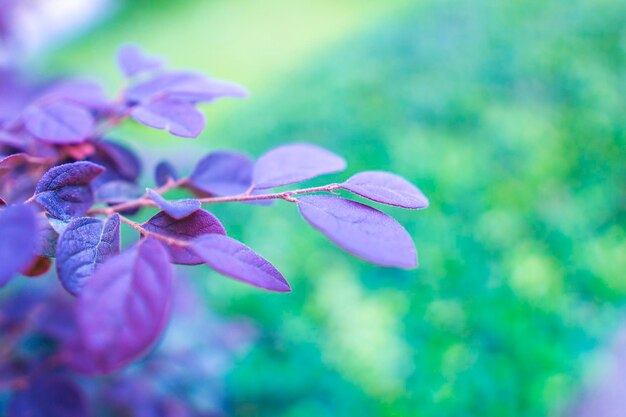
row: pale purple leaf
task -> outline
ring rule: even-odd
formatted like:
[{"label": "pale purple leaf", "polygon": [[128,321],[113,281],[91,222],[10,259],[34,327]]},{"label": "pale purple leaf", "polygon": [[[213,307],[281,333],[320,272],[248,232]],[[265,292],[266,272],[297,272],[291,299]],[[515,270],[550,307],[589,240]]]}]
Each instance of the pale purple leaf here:
[{"label": "pale purple leaf", "polygon": [[86,161],[57,165],[44,174],[37,185],[35,192],[35,200],[53,216],[64,220],[82,215],[94,204],[94,194],[90,184],[96,177],[104,172],[104,168],[99,165]]},{"label": "pale purple leaf", "polygon": [[58,240],[56,252],[58,276],[64,288],[73,295],[77,295],[98,267],[120,251],[120,218],[117,214],[104,220],[88,217],[79,218],[71,221]]},{"label": "pale purple leaf", "polygon": [[339,186],[365,198],[381,203],[411,209],[419,209],[428,207],[429,201],[420,190],[412,184],[400,176],[388,172],[380,171],[366,171],[353,176]]},{"label": "pale purple leaf", "polygon": [[178,137],[195,138],[200,134],[205,125],[204,115],[191,104],[183,101],[179,101],[163,98],[139,105],[133,108],[131,115],[135,120],[147,126],[159,129],[163,129]]},{"label": "pale purple leaf", "polygon": [[305,220],[328,237],[332,241],[348,252],[365,260],[379,265],[406,268],[413,268],[417,266],[417,255],[415,247],[409,234],[399,223],[389,216],[369,206],[335,196],[319,195],[298,197],[298,207]]},{"label": "pale purple leaf", "polygon": [[160,74],[152,78],[137,84],[127,90],[127,98],[132,102],[144,102],[149,101],[156,97],[164,97],[191,103],[209,101],[224,97],[232,97],[234,98],[245,97],[249,94],[244,88],[234,83],[211,79],[201,74],[187,71],[174,71]]},{"label": "pale purple leaf", "polygon": [[74,103],[95,111],[99,111],[107,109],[110,104],[104,90],[101,85],[93,81],[81,79],[71,79],[55,85],[44,94],[44,100],[62,100]]},{"label": "pale purple leaf", "polygon": [[150,199],[160,208],[171,217],[177,220],[179,220],[188,216],[201,208],[201,203],[196,199],[167,200],[153,190],[148,188],[146,191]]},{"label": "pale purple leaf", "polygon": [[274,148],[259,157],[254,166],[253,173],[253,183],[256,189],[267,189],[297,183],[322,175],[337,172],[345,169],[346,163],[344,159],[329,151],[314,145],[302,143],[295,143]]},{"label": "pale purple leaf", "polygon": [[158,69],[164,65],[164,61],[156,57],[147,55],[138,45],[129,44],[121,47],[118,51],[117,60],[122,73],[127,77],[133,77],[142,73]]},{"label": "pale purple leaf", "polygon": [[[185,218],[178,220],[163,212],[158,213],[141,226],[150,232],[154,232],[185,243],[190,241],[197,237],[208,234],[218,234],[223,235],[226,233],[224,228],[218,219],[212,214],[205,210],[201,209],[194,212]],[[172,262],[177,264],[192,265],[197,265],[205,262],[186,247],[175,245],[168,245],[167,248],[171,256]]]},{"label": "pale purple leaf", "polygon": [[109,373],[121,368],[141,356],[156,342],[166,323],[169,315],[173,288],[173,273],[166,250],[158,241],[149,238],[141,241],[136,245],[111,258],[99,267],[83,288],[78,297],[76,317],[84,351],[80,353],[91,360],[89,371],[93,373]]},{"label": "pale purple leaf", "polygon": [[80,387],[71,380],[62,375],[37,375],[30,380],[26,387],[13,392],[9,400],[7,413],[7,417],[86,417],[89,413],[86,398]]},{"label": "pale purple leaf", "polygon": [[25,111],[22,117],[24,121],[26,128],[33,136],[43,141],[58,144],[66,144],[79,143],[85,141],[94,130],[95,124],[93,117],[87,110],[80,106],[75,104],[63,101],[46,101],[29,106]]},{"label": "pale purple leaf", "polygon": [[166,184],[170,180],[178,180],[178,175],[176,170],[173,165],[166,161],[160,161],[155,168],[155,180],[156,184],[160,187]]},{"label": "pale purple leaf", "polygon": [[39,249],[39,244],[38,233],[39,227],[36,210],[29,206],[18,205],[6,207],[0,211],[0,287],[4,286],[12,277],[23,270],[28,267],[35,257]]},{"label": "pale purple leaf", "polygon": [[190,177],[190,184],[195,188],[212,195],[221,196],[229,196],[243,193],[250,188],[252,181],[252,172],[253,162],[251,158],[245,154],[239,152],[223,150],[224,151],[216,151],[211,153],[199,161]]},{"label": "pale purple leaf", "polygon": [[290,286],[279,271],[269,262],[240,242],[224,235],[211,234],[199,237],[191,242],[190,249],[210,267],[222,274],[257,287],[278,292],[291,292]]}]

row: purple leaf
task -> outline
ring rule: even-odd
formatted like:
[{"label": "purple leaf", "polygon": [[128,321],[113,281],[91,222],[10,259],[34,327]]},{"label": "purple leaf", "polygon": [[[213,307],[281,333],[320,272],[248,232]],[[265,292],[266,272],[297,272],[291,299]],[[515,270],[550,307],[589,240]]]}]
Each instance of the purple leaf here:
[{"label": "purple leaf", "polygon": [[42,216],[38,216],[38,232],[37,234],[39,241],[38,247],[39,249],[37,253],[39,255],[47,257],[55,257],[56,249],[56,245],[58,240],[59,234],[52,226],[50,222],[47,217]]},{"label": "purple leaf", "polygon": [[138,45],[129,44],[123,46],[119,49],[117,58],[119,66],[123,74],[127,77],[133,77],[144,72],[150,71],[158,69],[164,65],[164,61],[159,58],[147,55]]},{"label": "purple leaf", "polygon": [[179,178],[176,170],[173,165],[166,161],[161,161],[163,162],[159,162],[155,168],[155,180],[156,184],[160,187],[166,184],[170,180],[176,180]]},{"label": "purple leaf", "polygon": [[291,292],[290,286],[281,274],[273,265],[240,242],[224,235],[213,234],[202,236],[192,241],[190,249],[208,265],[219,273],[260,288],[280,292]]},{"label": "purple leaf", "polygon": [[36,375],[25,389],[19,390],[13,393],[9,400],[8,409],[8,417],[83,417],[89,414],[86,399],[79,386],[69,379],[65,377],[52,375]]},{"label": "purple leaf", "polygon": [[135,184],[130,182],[119,180],[121,181],[113,181],[107,182],[99,186],[96,191],[96,201],[114,205],[130,201],[138,198],[142,196],[141,189]]},{"label": "purple leaf", "polygon": [[416,250],[409,234],[397,221],[385,214],[373,208],[360,203],[333,196],[317,195],[298,197],[298,207],[305,220],[328,237],[332,241],[348,252],[365,260],[379,265],[406,268],[413,268],[417,266],[417,255]]},{"label": "purple leaf", "polygon": [[250,157],[242,153],[224,150],[211,153],[198,162],[190,178],[190,184],[195,188],[212,195],[223,196],[229,196],[243,193],[248,190],[252,183],[252,172],[253,162]]},{"label": "purple leaf", "polygon": [[83,364],[89,364],[90,369],[83,370],[95,373],[108,373],[119,369],[139,357],[153,345],[163,330],[169,315],[173,286],[173,273],[166,250],[157,240],[147,238],[141,241],[136,245],[111,258],[99,267],[83,288],[78,297],[76,316],[84,352],[79,352],[91,361],[84,360]]},{"label": "purple leaf", "polygon": [[78,105],[63,101],[44,101],[33,105],[26,109],[22,117],[25,123],[26,129],[39,140],[57,144],[70,144],[84,142],[93,131],[95,124],[93,117],[88,111]]},{"label": "purple leaf", "polygon": [[390,173],[382,171],[366,171],[353,176],[339,186],[365,198],[381,203],[411,209],[419,209],[428,207],[428,199],[412,184],[400,176]]},{"label": "purple leaf", "polygon": [[145,125],[153,128],[166,130],[172,134],[180,137],[193,138],[197,137],[201,132],[205,125],[204,115],[191,104],[181,101],[177,101],[163,98],[156,100],[134,107],[130,115],[137,121]]},{"label": "purple leaf", "polygon": [[132,101],[137,102],[145,102],[157,97],[164,97],[190,103],[209,101],[224,97],[245,97],[249,94],[244,88],[236,84],[229,82],[210,79],[201,74],[185,71],[175,71],[160,74],[146,81],[139,83],[132,87],[127,92],[127,98]]},{"label": "purple leaf", "polygon": [[150,199],[152,199],[157,205],[160,208],[171,217],[177,220],[179,220],[188,216],[201,208],[201,204],[198,200],[194,199],[167,200],[153,190],[148,188],[146,191]]},{"label": "purple leaf", "polygon": [[[184,242],[190,241],[197,237],[207,234],[217,234],[224,235],[225,231],[222,225],[216,217],[207,211],[200,209],[185,218],[178,220],[170,216],[164,212],[160,212],[143,224],[142,227],[151,232],[157,233]],[[177,264],[192,265],[197,265],[205,262],[186,247],[172,245],[168,245],[167,248],[171,256],[172,262]]]},{"label": "purple leaf", "polygon": [[314,145],[301,143],[295,143],[274,148],[259,157],[254,166],[253,175],[253,181],[255,188],[260,189],[272,188],[300,182],[325,174],[333,173],[345,169],[346,163],[344,159],[329,151]]},{"label": "purple leaf", "polygon": [[92,275],[100,265],[120,251],[120,218],[117,214],[104,220],[88,217],[78,218],[71,221],[58,240],[56,252],[58,276],[62,284],[67,291],[74,295],[78,294]]},{"label": "purple leaf", "polygon": [[80,106],[83,106],[89,109],[98,111],[107,109],[109,106],[109,101],[101,85],[93,81],[78,79],[74,79],[59,83],[47,91],[44,95],[45,100],[62,100],[74,103]]},{"label": "purple leaf", "polygon": [[0,213],[0,287],[4,286],[12,277],[23,270],[28,267],[37,254],[39,247],[38,232],[39,226],[36,212],[32,207],[20,205],[5,207]]},{"label": "purple leaf", "polygon": [[95,184],[100,184],[111,181],[120,180],[124,180],[130,182],[135,182],[141,173],[141,162],[138,156],[129,148],[118,143],[107,140],[101,140],[96,143],[96,150],[89,160],[105,167],[106,171],[103,175],[98,178]]},{"label": "purple leaf", "polygon": [[82,215],[94,204],[94,194],[90,184],[92,180],[104,172],[104,168],[91,162],[82,161],[55,166],[43,175],[36,187],[35,200],[53,216],[64,220]]}]

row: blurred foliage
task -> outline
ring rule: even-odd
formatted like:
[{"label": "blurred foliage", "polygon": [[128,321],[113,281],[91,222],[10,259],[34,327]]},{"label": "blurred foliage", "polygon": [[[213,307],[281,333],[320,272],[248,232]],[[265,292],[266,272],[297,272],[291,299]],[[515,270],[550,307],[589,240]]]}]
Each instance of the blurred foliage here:
[{"label": "blurred foliage", "polygon": [[[306,225],[286,202],[271,208],[244,206],[214,207],[231,232],[274,262],[293,283],[293,295],[264,294],[206,272],[196,277],[207,282],[206,295],[221,313],[251,317],[262,327],[261,341],[227,378],[229,416],[521,416],[558,415],[579,389],[587,361],[622,320],[626,292],[626,58],[626,3],[618,0],[541,0],[507,1],[425,1],[402,9],[394,19],[382,13],[376,26],[323,54],[320,48],[336,42],[320,42],[317,49],[301,47],[280,65],[259,58],[259,71],[252,65],[230,73],[229,68],[246,59],[231,59],[241,45],[234,39],[252,39],[246,17],[234,12],[220,24],[231,27],[233,32],[216,30],[216,38],[232,35],[233,43],[203,49],[204,39],[193,38],[182,48],[177,32],[163,33],[159,20],[142,28],[143,39],[153,35],[157,53],[179,48],[173,59],[192,67],[213,50],[219,75],[265,87],[249,104],[239,104],[206,133],[203,146],[240,148],[258,154],[269,146],[301,139],[328,147],[348,157],[351,172],[374,168],[394,170],[414,182],[431,198],[431,207],[420,213],[392,210],[417,241],[422,268],[408,272],[373,267],[346,256]],[[178,31],[204,22],[200,17],[190,22],[170,16]],[[306,37],[295,20],[282,36]],[[74,62],[84,59],[91,44],[85,41]],[[182,167],[198,159],[189,152],[178,161]],[[302,73],[285,77],[285,70],[300,65]],[[117,42],[132,29],[128,27],[108,42]],[[338,25],[348,32],[362,26]],[[90,64],[108,62],[94,56]]]}]

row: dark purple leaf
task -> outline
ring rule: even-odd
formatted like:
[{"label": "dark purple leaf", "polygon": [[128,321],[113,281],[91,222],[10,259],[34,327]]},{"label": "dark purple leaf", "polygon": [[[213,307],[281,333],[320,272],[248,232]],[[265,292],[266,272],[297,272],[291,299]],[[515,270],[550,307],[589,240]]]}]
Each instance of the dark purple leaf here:
[{"label": "dark purple leaf", "polygon": [[91,161],[105,167],[106,171],[103,175],[98,178],[94,184],[102,184],[111,181],[123,180],[130,182],[135,182],[141,173],[141,161],[134,151],[125,146],[118,143],[107,140],[102,140],[96,143],[96,148],[95,153],[88,159]]},{"label": "dark purple leaf", "polygon": [[127,77],[133,77],[144,72],[155,70],[163,66],[164,62],[159,58],[147,55],[138,45],[129,44],[123,46],[119,49],[117,58],[119,66],[123,74]]},{"label": "dark purple leaf", "polygon": [[161,161],[163,162],[159,162],[155,168],[155,180],[156,184],[160,187],[166,184],[170,180],[176,180],[179,178],[176,170],[173,165],[166,161]]},{"label": "dark purple leaf", "polygon": [[29,206],[18,205],[5,208],[0,212],[0,287],[4,286],[12,277],[28,267],[35,257],[39,249],[38,229],[39,227],[36,210]]},{"label": "dark purple leaf", "polygon": [[136,184],[126,181],[121,180],[117,181],[113,181],[107,182],[99,186],[96,191],[96,201],[114,205],[130,201],[141,197],[142,193],[140,188]]},{"label": "dark purple leaf", "polygon": [[39,242],[38,247],[39,249],[37,254],[48,257],[54,257],[56,252],[56,246],[59,234],[52,226],[50,222],[47,217],[38,216],[38,234]]},{"label": "dark purple leaf", "polygon": [[55,85],[44,94],[44,100],[61,100],[74,103],[89,109],[97,111],[104,110],[109,107],[109,101],[101,85],[93,81],[78,79],[74,79],[65,81]]},{"label": "dark purple leaf", "polygon": [[134,102],[145,102],[158,97],[163,97],[190,103],[210,101],[224,97],[245,97],[249,94],[244,88],[236,84],[229,82],[210,79],[201,74],[185,71],[174,71],[160,74],[146,81],[139,83],[132,87],[127,92],[127,98]]},{"label": "dark purple leaf", "polygon": [[32,167],[44,165],[48,162],[46,159],[31,156],[25,153],[17,153],[5,157],[0,159],[0,178],[9,173],[19,168],[24,168],[25,170],[28,166]]},{"label": "dark purple leaf", "polygon": [[225,196],[235,195],[243,193],[250,188],[252,181],[252,172],[253,162],[250,157],[242,153],[231,151],[217,151],[211,153],[198,162],[190,178],[190,184],[195,188],[212,195]]},{"label": "dark purple leaf", "polygon": [[413,268],[417,266],[417,255],[415,247],[409,234],[397,221],[385,214],[373,208],[360,203],[333,196],[317,195],[298,197],[298,205],[300,212],[306,221],[319,230],[335,243],[348,252],[365,260],[379,265],[406,268]]},{"label": "dark purple leaf", "polygon": [[37,375],[25,389],[14,392],[9,401],[8,410],[8,417],[84,417],[88,415],[88,408],[86,399],[79,386],[69,379],[65,377],[52,375]]},{"label": "dark purple leaf", "polygon": [[93,131],[95,124],[93,117],[89,112],[82,107],[75,104],[63,101],[46,101],[32,105],[27,108],[22,116],[27,130],[38,139],[48,142],[58,144],[67,144],[84,142]]},{"label": "dark purple leaf", "polygon": [[94,194],[90,184],[92,180],[104,172],[104,167],[87,161],[81,161],[55,166],[46,172],[37,185],[35,192],[35,200],[55,218],[66,219],[83,215],[94,204]]},{"label": "dark purple leaf", "polygon": [[184,218],[201,208],[201,204],[197,199],[193,199],[168,200],[149,188],[146,191],[150,199],[154,201],[157,205],[160,208],[171,217],[177,220]]},{"label": "dark purple leaf", "polygon": [[[170,216],[164,212],[160,212],[146,222],[142,225],[147,231],[158,233],[183,242],[187,242],[192,240],[197,237],[207,234],[217,234],[224,235],[225,231],[222,225],[214,215],[205,210],[201,209],[184,218],[179,220]],[[177,264],[196,265],[204,263],[204,261],[186,247],[182,247],[174,245],[168,245],[167,249],[170,253],[172,262]]]},{"label": "dark purple leaf", "polygon": [[366,171],[353,176],[339,186],[361,196],[380,203],[411,209],[419,209],[428,207],[428,199],[412,184],[400,176],[390,173],[382,171]]},{"label": "dark purple leaf", "polygon": [[200,134],[205,125],[204,115],[191,104],[186,102],[163,98],[156,100],[134,107],[130,115],[136,120],[144,125],[158,129],[163,129],[178,137],[195,138]]},{"label": "dark purple leaf", "polygon": [[290,286],[281,274],[273,265],[240,242],[224,235],[213,234],[199,237],[191,242],[190,249],[210,267],[222,274],[257,287],[279,292],[291,292]]},{"label": "dark purple leaf", "polygon": [[346,163],[344,159],[329,151],[314,145],[301,143],[296,143],[277,147],[260,156],[254,165],[253,176],[253,182],[256,189],[264,189],[282,186],[300,182],[325,174],[333,173],[345,169]]},{"label": "dark purple leaf", "polygon": [[89,367],[81,370],[93,373],[109,373],[121,368],[139,357],[153,345],[161,333],[169,316],[173,288],[173,273],[166,250],[158,241],[149,238],[141,241],[136,245],[111,258],[99,267],[83,288],[78,297],[77,310],[77,319],[84,351],[76,353],[84,356],[82,364]]},{"label": "dark purple leaf", "polygon": [[97,268],[108,259],[120,252],[120,218],[117,214],[104,220],[88,217],[79,218],[72,220],[58,240],[56,252],[58,277],[66,290],[74,295],[79,294],[81,290]]}]

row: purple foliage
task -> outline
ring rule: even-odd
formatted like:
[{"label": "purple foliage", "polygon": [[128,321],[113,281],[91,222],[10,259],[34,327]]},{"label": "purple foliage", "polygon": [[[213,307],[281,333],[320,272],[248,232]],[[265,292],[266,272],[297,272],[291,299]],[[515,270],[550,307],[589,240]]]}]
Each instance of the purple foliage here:
[{"label": "purple foliage", "polygon": [[147,193],[150,199],[162,210],[169,216],[177,220],[184,218],[199,210],[201,207],[201,203],[196,199],[167,200],[152,189],[147,189]]},{"label": "purple foliage", "polygon": [[205,124],[205,120],[204,115],[191,104],[187,102],[168,98],[160,98],[144,104],[143,103],[133,108],[131,115],[135,120],[149,127],[165,130],[174,135],[187,138],[194,138],[198,136],[204,128]]},{"label": "purple foliage", "polygon": [[253,173],[253,183],[256,189],[267,189],[301,182],[322,175],[342,171],[347,167],[344,159],[329,151],[314,145],[301,143],[297,143],[282,146],[272,149],[259,157],[254,166]]},{"label": "purple foliage", "polygon": [[367,171],[355,175],[341,184],[341,188],[352,192],[373,201],[394,206],[412,209],[420,209],[428,207],[428,200],[419,189],[403,178],[394,174],[382,171]]},{"label": "purple foliage", "polygon": [[118,214],[104,220],[88,217],[76,218],[69,223],[58,240],[56,249],[57,267],[58,276],[66,290],[72,294],[77,295],[88,280],[102,263],[119,252],[120,248],[120,220]]},{"label": "purple foliage", "polygon": [[280,292],[287,292],[291,291],[289,284],[274,266],[245,245],[227,236],[218,234],[211,234],[199,237],[193,241],[190,248],[196,254],[209,266],[222,274],[263,289]]},{"label": "purple foliage", "polygon": [[165,248],[155,239],[145,239],[136,245],[103,263],[86,283],[79,294],[77,308],[77,318],[82,347],[82,351],[77,352],[81,360],[73,365],[81,370],[91,373],[110,373],[122,367],[147,351],[158,338],[168,319],[172,296],[173,274]]},{"label": "purple foliage", "polygon": [[[20,273],[28,277],[45,276],[56,257],[56,273],[65,291],[12,292],[0,306],[0,350],[21,349],[16,341],[34,335],[45,339],[50,348],[0,361],[0,387],[10,388],[9,417],[87,415],[87,397],[110,415],[181,416],[210,415],[214,412],[155,388],[153,368],[145,367],[137,378],[128,377],[121,369],[150,351],[166,326],[175,294],[173,264],[205,265],[219,273],[259,288],[277,292],[291,292],[290,285],[277,268],[246,245],[228,236],[218,217],[201,207],[206,204],[229,203],[270,204],[277,199],[296,204],[305,220],[347,251],[375,264],[411,269],[417,265],[417,253],[408,232],[391,217],[371,207],[330,194],[343,189],[379,203],[414,209],[427,207],[428,199],[414,186],[396,174],[374,171],[358,173],[343,183],[278,192],[270,190],[346,169],[345,159],[313,144],[297,143],[272,148],[255,160],[238,151],[217,150],[200,159],[190,175],[181,177],[169,162],[158,163],[155,172],[156,189],[143,190],[141,161],[133,149],[110,139],[110,129],[130,119],[180,137],[197,137],[206,123],[196,104],[228,97],[247,97],[247,90],[233,83],[215,80],[194,72],[166,69],[164,60],[148,55],[135,45],[124,46],[118,53],[118,63],[129,84],[111,100],[100,84],[80,79],[67,79],[44,88],[28,88],[0,74],[0,288]],[[182,351],[165,343],[163,349],[151,355],[165,373],[204,380],[211,371],[195,366],[207,353],[203,345],[191,351]],[[222,327],[206,327],[206,312],[199,310],[187,291],[183,301],[185,316],[199,322],[181,330],[186,339],[195,334],[204,339],[222,337]],[[106,374],[119,371],[107,384],[85,378],[77,386],[74,374]],[[155,206],[162,210],[141,224],[132,215]],[[163,195],[174,188],[196,197],[168,200]],[[134,242],[121,236],[130,227],[141,235]],[[240,326],[240,339],[250,338],[249,326]],[[219,340],[223,346],[237,345],[237,340]],[[5,92],[15,98],[5,107]],[[120,241],[130,244],[120,252]]]},{"label": "purple foliage", "polygon": [[133,77],[146,72],[158,69],[164,65],[164,62],[160,58],[147,55],[141,48],[136,45],[128,44],[130,45],[125,45],[120,48],[117,56],[118,64],[123,74],[127,77]]},{"label": "purple foliage", "polygon": [[35,200],[53,216],[62,219],[67,219],[85,214],[94,202],[94,194],[90,183],[106,170],[102,166],[86,161],[77,162],[59,165],[46,172],[39,181],[35,190]]},{"label": "purple foliage", "polygon": [[252,183],[252,178],[253,160],[245,154],[238,152],[223,150],[213,152],[198,162],[190,177],[190,183],[193,187],[211,195],[222,196],[235,195],[243,193],[251,187]]},{"label": "purple foliage", "polygon": [[38,228],[38,222],[35,210],[27,206],[11,206],[0,211],[0,287],[4,286],[13,276],[27,268],[34,258],[37,253],[39,243],[37,238]]},{"label": "purple foliage", "polygon": [[155,182],[159,187],[164,185],[170,180],[177,180],[179,177],[175,168],[173,165],[166,161],[161,161],[163,162],[159,162],[155,168]]},{"label": "purple foliage", "polygon": [[177,219],[164,212],[160,212],[146,222],[142,226],[146,231],[164,236],[172,240],[173,243],[168,244],[168,249],[173,262],[177,264],[192,265],[196,265],[204,263],[203,259],[190,250],[185,244],[197,237],[209,234],[218,234],[222,235],[226,234],[225,229],[217,218],[212,214],[205,210],[197,210],[188,216],[181,219]]},{"label": "purple foliage", "polygon": [[94,119],[88,110],[76,104],[63,101],[42,101],[31,106],[26,109],[22,116],[27,130],[36,138],[43,141],[58,144],[68,144],[77,143],[85,141],[92,132],[95,125]]},{"label": "purple foliage", "polygon": [[348,252],[378,265],[405,268],[413,268],[417,266],[417,256],[415,247],[409,234],[399,223],[389,216],[373,208],[360,203],[333,196],[314,195],[298,198],[298,207],[304,219],[327,236],[331,240]]}]

